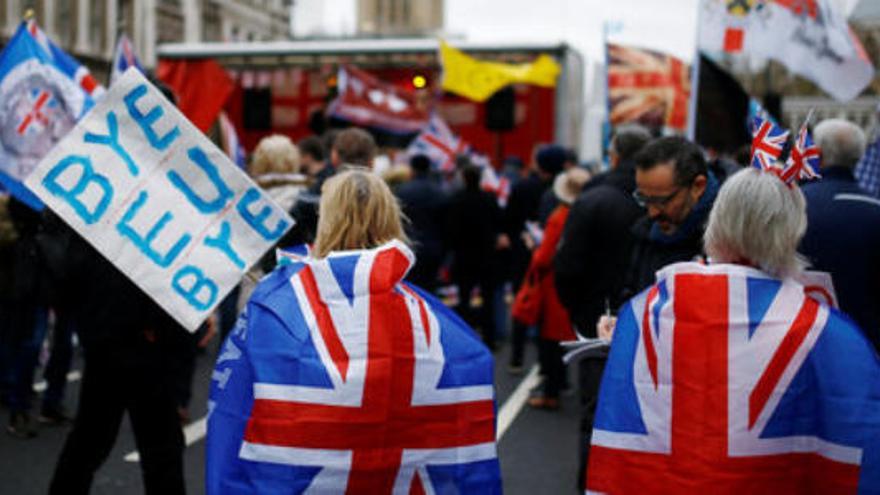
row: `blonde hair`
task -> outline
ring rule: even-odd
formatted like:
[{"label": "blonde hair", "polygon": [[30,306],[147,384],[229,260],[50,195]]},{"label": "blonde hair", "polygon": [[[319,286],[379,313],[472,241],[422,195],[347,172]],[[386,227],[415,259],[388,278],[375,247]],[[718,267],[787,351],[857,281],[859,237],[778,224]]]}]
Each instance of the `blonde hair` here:
[{"label": "blonde hair", "polygon": [[807,263],[797,252],[797,248],[807,229],[805,198],[798,187],[790,188],[773,174],[750,167],[734,174],[723,185],[711,211],[704,238],[706,253],[717,263],[732,263],[748,260],[770,275],[780,278],[797,276],[805,267]]},{"label": "blonde hair", "polygon": [[256,147],[249,170],[251,177],[258,177],[265,174],[278,174],[299,173],[301,162],[299,149],[287,136],[275,134],[262,139]]},{"label": "blonde hair", "polygon": [[389,188],[381,178],[365,169],[353,168],[329,178],[323,185],[319,211],[319,218],[313,253],[318,258],[326,257],[331,251],[374,248],[395,239],[407,242],[402,226],[401,209],[397,200]]}]

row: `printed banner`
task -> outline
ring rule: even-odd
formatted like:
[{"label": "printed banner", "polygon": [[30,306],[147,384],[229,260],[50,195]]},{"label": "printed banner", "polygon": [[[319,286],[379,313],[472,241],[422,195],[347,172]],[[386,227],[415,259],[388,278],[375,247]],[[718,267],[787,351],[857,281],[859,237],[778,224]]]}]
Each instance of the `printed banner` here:
[{"label": "printed banner", "polygon": [[146,80],[138,69],[130,68],[100,101],[55,148],[47,154],[24,184],[189,331],[193,332],[240,279],[244,272],[292,226],[293,220],[281,209]]}]

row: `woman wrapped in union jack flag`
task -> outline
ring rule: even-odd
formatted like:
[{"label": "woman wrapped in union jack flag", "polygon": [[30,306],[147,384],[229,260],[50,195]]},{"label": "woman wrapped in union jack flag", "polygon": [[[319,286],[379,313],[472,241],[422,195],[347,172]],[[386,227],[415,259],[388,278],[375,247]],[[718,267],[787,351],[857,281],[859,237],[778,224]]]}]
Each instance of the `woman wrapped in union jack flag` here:
[{"label": "woman wrapped in union jack flag", "polygon": [[880,359],[855,323],[828,303],[834,303],[833,289],[804,271],[805,263],[796,249],[807,228],[805,201],[800,189],[775,168],[749,168],[734,174],[722,187],[712,209],[704,239],[711,264],[677,263],[660,270],[655,284],[621,308],[601,388],[591,445],[586,490],[611,494],[649,490],[660,493],[874,493],[880,490]]},{"label": "woman wrapped in union jack flag", "polygon": [[400,208],[386,183],[368,170],[353,169],[329,178],[323,187],[316,240],[311,254],[281,265],[261,281],[224,346],[213,373],[207,441],[206,485],[208,494],[249,493],[465,493],[486,494],[501,493],[500,472],[495,443],[495,414],[492,355],[471,328],[435,298],[402,280],[415,261],[403,234]]}]

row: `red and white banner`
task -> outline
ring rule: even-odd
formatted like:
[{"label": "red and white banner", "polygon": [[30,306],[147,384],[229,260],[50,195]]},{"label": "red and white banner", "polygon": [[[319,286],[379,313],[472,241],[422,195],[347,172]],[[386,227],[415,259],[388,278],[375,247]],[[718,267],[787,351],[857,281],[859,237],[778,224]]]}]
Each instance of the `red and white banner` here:
[{"label": "red and white banner", "polygon": [[394,133],[407,134],[419,132],[427,125],[429,117],[428,110],[418,103],[416,94],[405,89],[384,82],[365,72],[350,66],[344,66],[339,69],[338,82],[338,95],[328,108],[328,115],[362,126],[375,128]]},{"label": "red and white banner", "polygon": [[837,100],[846,101],[857,97],[875,76],[875,70],[863,47],[848,25],[844,15],[831,0],[702,0],[700,15],[700,48],[707,52],[755,55],[772,59],[784,64],[789,70],[812,81]]}]

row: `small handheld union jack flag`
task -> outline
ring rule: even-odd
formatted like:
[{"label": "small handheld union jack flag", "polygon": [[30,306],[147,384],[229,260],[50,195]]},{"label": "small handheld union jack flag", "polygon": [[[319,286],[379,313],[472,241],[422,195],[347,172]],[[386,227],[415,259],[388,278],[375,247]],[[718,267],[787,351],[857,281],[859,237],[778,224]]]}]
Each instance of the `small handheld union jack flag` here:
[{"label": "small handheld union jack flag", "polygon": [[776,125],[768,119],[756,116],[753,121],[752,133],[753,139],[751,149],[751,165],[762,170],[773,171],[777,171],[778,168],[775,162],[780,156],[788,138],[789,132]]},{"label": "small handheld union jack flag", "polygon": [[822,178],[818,173],[821,154],[820,148],[814,144],[812,137],[808,129],[807,122],[802,125],[784,169],[780,176],[786,183],[790,184],[795,180],[809,180]]}]

